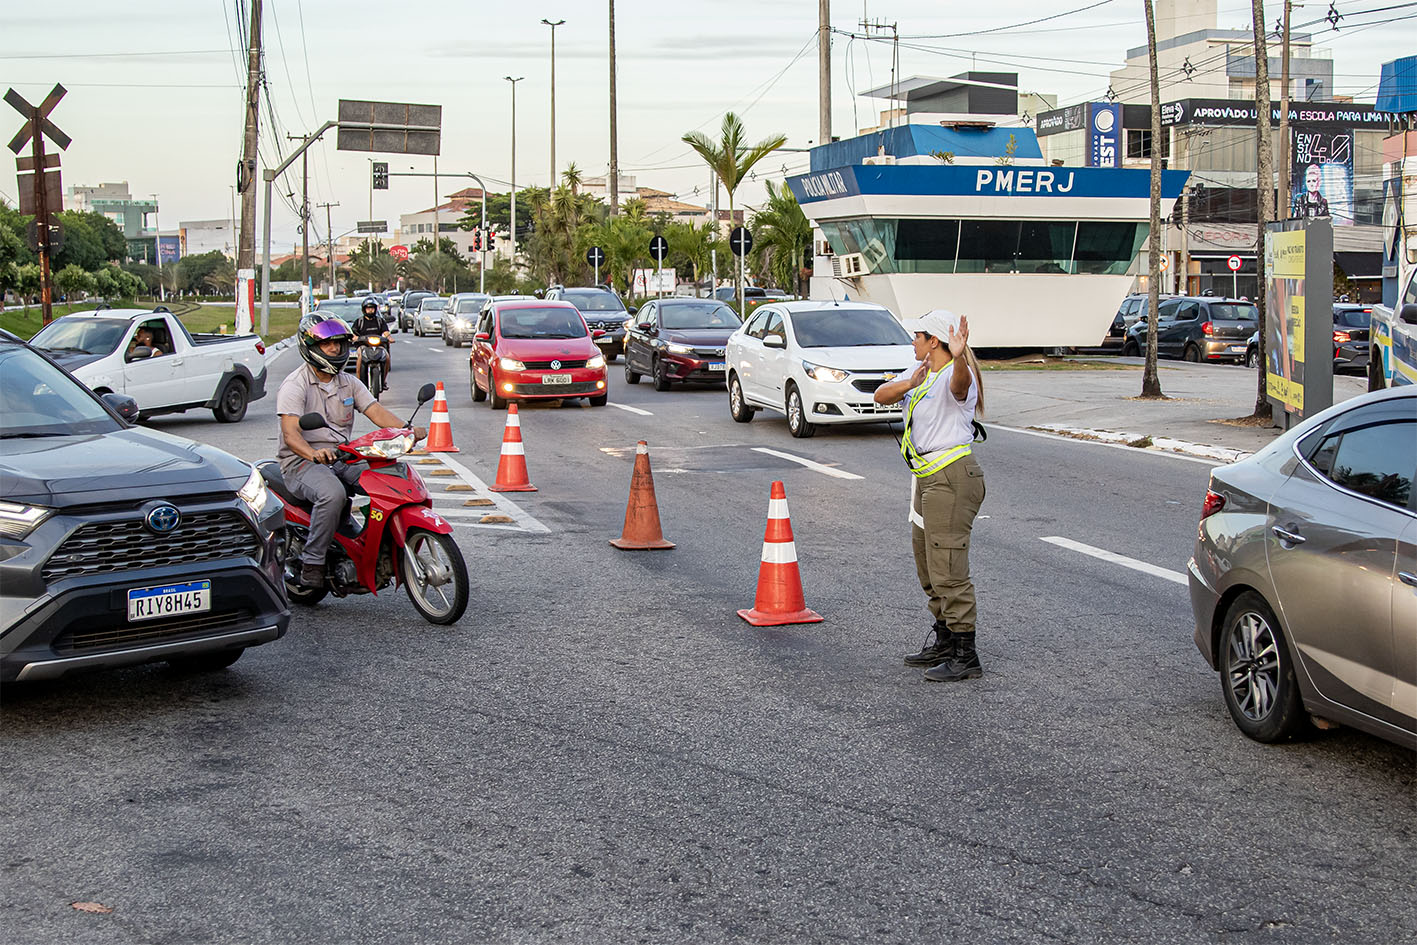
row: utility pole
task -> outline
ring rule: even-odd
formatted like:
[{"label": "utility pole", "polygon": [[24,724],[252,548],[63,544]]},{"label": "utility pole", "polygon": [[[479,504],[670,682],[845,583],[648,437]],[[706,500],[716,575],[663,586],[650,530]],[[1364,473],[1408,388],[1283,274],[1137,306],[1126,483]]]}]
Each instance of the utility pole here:
[{"label": "utility pole", "polygon": [[513,269],[515,272],[517,243],[516,210],[515,148],[516,142],[515,97],[516,83],[525,78],[506,76],[504,78],[511,83],[511,164],[510,183],[511,187],[509,251]]},{"label": "utility pole", "polygon": [[555,74],[555,33],[556,27],[565,24],[564,19],[553,21],[543,18],[540,22],[551,27],[550,97],[550,177],[548,189],[555,189],[557,178],[557,167],[555,154],[556,148]]},{"label": "utility pole", "polygon": [[302,274],[303,292],[309,293],[313,298],[313,292],[310,281],[308,232],[310,223],[310,206],[308,198],[308,151],[302,153],[302,188],[301,221]]},{"label": "utility pole", "polygon": [[439,212],[440,198],[439,194],[437,156],[433,155],[433,164],[434,204],[433,203],[434,227],[433,233],[434,255],[440,254],[440,216]]},{"label": "utility pole", "polygon": [[[1189,267],[1190,263],[1189,242],[1189,199],[1190,185],[1189,178],[1181,194],[1181,224],[1180,263],[1178,269],[1178,294],[1189,295]],[[1184,126],[1176,126],[1175,130],[1181,130],[1183,136],[1184,158],[1184,170],[1191,171],[1190,146],[1191,142],[1189,129]]]},{"label": "utility pole", "polygon": [[1271,102],[1263,0],[1252,0],[1252,29],[1254,40],[1253,50],[1256,75],[1257,188],[1256,295],[1259,334],[1258,349],[1257,391],[1254,415],[1258,417],[1272,416],[1267,394],[1266,305],[1267,299],[1266,224],[1274,219],[1271,126]]},{"label": "utility pole", "polygon": [[830,104],[831,90],[830,29],[830,0],[819,0],[819,21],[818,40],[819,68],[818,72],[819,98],[819,121],[818,146],[831,143],[831,108]]},{"label": "utility pole", "polygon": [[1290,156],[1289,116],[1290,98],[1290,57],[1292,0],[1283,0],[1282,29],[1282,65],[1281,110],[1279,128],[1279,172],[1276,220],[1289,218],[1290,198],[1289,188],[1292,160]]},{"label": "utility pole", "polygon": [[154,202],[154,253],[158,269],[160,294],[160,300],[165,302],[165,279],[163,273],[161,254],[161,239],[159,207],[157,194],[152,194]]},{"label": "utility pole", "polygon": [[249,52],[243,147],[237,177],[241,198],[240,227],[238,237],[237,270],[254,268],[256,233],[256,173],[259,114],[260,74],[263,0],[251,0]]},{"label": "utility pole", "polygon": [[1157,314],[1160,292],[1160,211],[1161,189],[1160,147],[1161,135],[1160,100],[1154,6],[1153,0],[1144,0],[1144,7],[1147,37],[1151,112],[1150,207],[1148,242],[1148,331],[1141,394],[1143,399],[1157,399],[1163,396],[1157,369],[1158,340],[1157,335]]},{"label": "utility pole", "polygon": [[324,203],[319,205],[327,210],[327,256],[330,285],[327,298],[333,298],[337,293],[337,283],[334,250],[334,236],[331,221],[330,209],[341,205],[337,203]]},{"label": "utility pole", "polygon": [[610,217],[618,216],[619,204],[618,175],[619,170],[618,159],[616,79],[615,22],[615,7],[614,0],[608,0],[609,12],[609,60],[610,150],[609,171]]},{"label": "utility pole", "polygon": [[710,188],[712,195],[712,218],[713,222],[711,252],[711,264],[712,276],[710,292],[710,297],[714,297],[717,288],[718,272],[716,250],[716,244],[721,234],[721,223],[719,217],[719,181],[716,172],[710,169]]}]

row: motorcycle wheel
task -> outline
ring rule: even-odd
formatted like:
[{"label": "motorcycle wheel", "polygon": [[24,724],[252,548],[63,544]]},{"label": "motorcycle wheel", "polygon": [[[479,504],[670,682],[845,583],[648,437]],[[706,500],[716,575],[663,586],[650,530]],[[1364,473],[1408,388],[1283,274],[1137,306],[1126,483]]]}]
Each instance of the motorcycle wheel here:
[{"label": "motorcycle wheel", "polygon": [[377,400],[380,396],[384,389],[383,380],[383,372],[379,365],[374,365],[368,372],[368,387],[373,397]]},{"label": "motorcycle wheel", "polygon": [[469,599],[469,581],[467,569],[459,548],[451,536],[419,529],[409,531],[403,554],[403,574],[406,592],[415,609],[429,622],[438,625],[453,624],[463,615]]}]

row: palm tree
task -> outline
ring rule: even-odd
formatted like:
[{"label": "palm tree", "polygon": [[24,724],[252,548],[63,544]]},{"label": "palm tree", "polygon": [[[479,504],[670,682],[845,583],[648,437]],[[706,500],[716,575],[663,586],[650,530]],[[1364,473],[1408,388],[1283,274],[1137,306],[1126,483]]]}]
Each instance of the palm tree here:
[{"label": "palm tree", "polygon": [[795,295],[806,297],[802,288],[801,271],[811,246],[812,228],[791,190],[785,185],[776,188],[770,180],[767,184],[768,199],[762,210],[754,214],[752,224],[757,237],[753,249],[760,254],[766,268],[779,286],[790,289]]},{"label": "palm tree", "polygon": [[687,133],[681,137],[705,162],[725,187],[729,203],[729,219],[734,220],[734,199],[736,190],[753,166],[766,156],[786,143],[786,135],[774,135],[752,145],[744,143],[744,127],[740,118],[733,112],[727,112],[723,118],[719,141],[715,142],[702,133],[696,131]]}]

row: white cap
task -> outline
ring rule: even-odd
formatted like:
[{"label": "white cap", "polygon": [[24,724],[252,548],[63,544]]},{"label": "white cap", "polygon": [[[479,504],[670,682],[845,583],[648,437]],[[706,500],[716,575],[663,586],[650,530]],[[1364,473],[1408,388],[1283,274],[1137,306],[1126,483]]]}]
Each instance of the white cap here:
[{"label": "white cap", "polygon": [[943,309],[935,309],[918,318],[902,320],[905,329],[912,334],[922,332],[938,339],[943,343],[948,344],[951,331],[957,331],[960,324],[960,317],[954,313]]}]

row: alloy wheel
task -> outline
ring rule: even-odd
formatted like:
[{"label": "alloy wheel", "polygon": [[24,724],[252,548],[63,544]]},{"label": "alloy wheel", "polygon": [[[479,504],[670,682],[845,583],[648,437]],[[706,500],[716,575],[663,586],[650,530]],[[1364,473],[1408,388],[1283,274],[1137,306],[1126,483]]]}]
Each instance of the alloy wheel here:
[{"label": "alloy wheel", "polygon": [[1227,642],[1230,653],[1228,664],[1227,683],[1233,698],[1233,702],[1245,717],[1255,722],[1262,722],[1273,713],[1279,688],[1281,670],[1279,647],[1273,629],[1262,615],[1249,611],[1233,626]]}]

